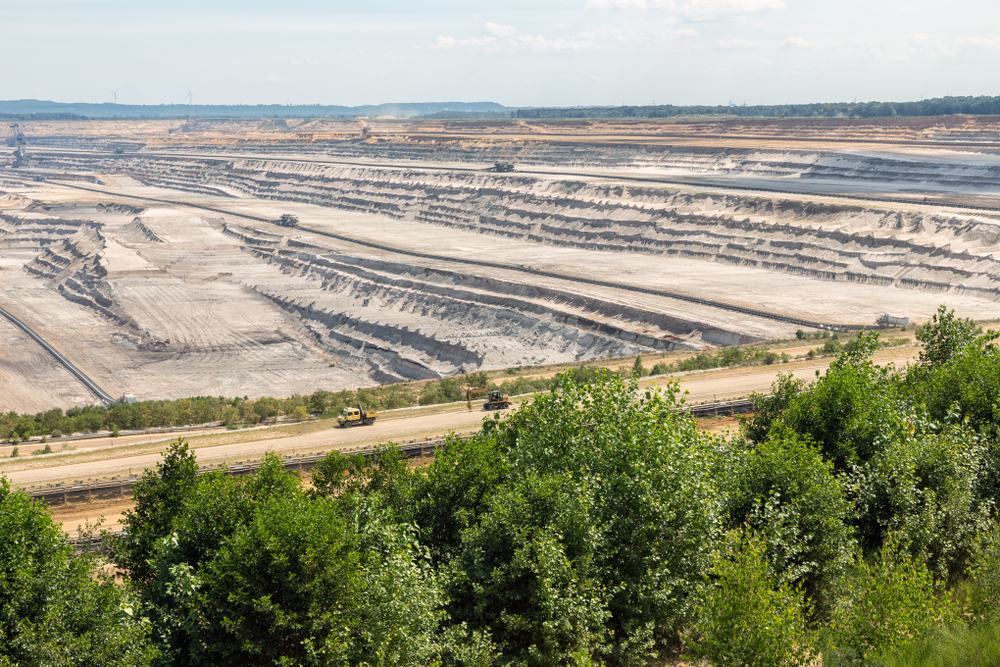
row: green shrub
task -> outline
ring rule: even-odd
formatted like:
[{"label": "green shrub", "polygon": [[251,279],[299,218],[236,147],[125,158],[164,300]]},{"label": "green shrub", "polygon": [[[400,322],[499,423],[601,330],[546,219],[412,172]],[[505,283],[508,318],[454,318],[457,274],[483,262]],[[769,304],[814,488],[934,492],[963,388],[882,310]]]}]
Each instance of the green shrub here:
[{"label": "green shrub", "polygon": [[709,562],[711,541],[719,522],[718,499],[710,476],[715,442],[699,430],[690,415],[676,411],[675,384],[665,395],[653,388],[640,392],[635,381],[606,373],[596,374],[593,383],[580,384],[572,371],[562,377],[555,391],[538,396],[515,413],[494,416],[485,422],[481,434],[469,440],[451,442],[419,476],[411,504],[424,541],[436,562],[449,566],[450,615],[475,631],[490,631],[508,662],[538,664],[547,650],[565,663],[605,658],[613,664],[645,664],[664,648],[676,645],[679,630],[690,620],[695,588]]},{"label": "green shrub", "polygon": [[935,582],[930,571],[920,560],[913,557],[901,546],[897,537],[891,533],[872,564],[858,559],[856,572],[845,598],[838,602],[830,628],[831,651],[841,658],[865,661],[882,652],[892,650],[924,635],[933,628],[955,623],[958,618],[959,608],[949,592]]},{"label": "green shrub", "polygon": [[891,369],[876,366],[870,358],[878,348],[878,334],[861,333],[855,350],[839,354],[825,374],[806,389],[787,380],[768,408],[768,418],[776,418],[775,411],[779,412],[783,421],[795,431],[812,439],[821,447],[825,458],[833,460],[838,470],[846,470],[851,466],[868,460],[883,449],[885,445],[910,429],[907,416],[900,412],[901,399],[898,384]]},{"label": "green shrub", "polygon": [[706,658],[713,667],[796,667],[808,663],[815,655],[806,631],[803,595],[799,589],[780,582],[768,564],[764,540],[749,530],[737,529],[726,534],[713,558],[706,577],[708,581],[700,590],[700,602],[697,608],[691,648],[696,655]]},{"label": "green shrub", "polygon": [[650,375],[663,375],[671,373],[673,370],[673,365],[662,362],[658,362],[652,367]]},{"label": "green shrub", "polygon": [[821,349],[824,354],[834,354],[844,349],[840,344],[839,341],[833,340],[832,339],[826,341]]},{"label": "green shrub", "polygon": [[[859,472],[855,503],[857,516],[854,522],[865,554],[874,553],[888,533],[894,533],[902,548],[923,559],[937,578],[952,581],[964,571],[977,534],[988,528],[991,503],[981,502],[976,492],[984,471],[981,464],[983,449],[976,434],[963,427],[950,427],[939,433],[913,433],[888,444],[885,450],[863,465]],[[917,418],[911,418],[913,428],[923,428]]]},{"label": "green shrub", "polygon": [[570,664],[609,652],[606,624],[610,615],[607,608],[608,592],[600,581],[595,553],[604,548],[604,540],[593,519],[594,490],[587,484],[553,476],[542,479],[531,474],[523,482],[507,485],[494,494],[481,520],[463,532],[460,556],[445,567],[449,574],[452,621],[486,626],[505,656],[517,657],[521,664],[535,666]]},{"label": "green shrub", "polygon": [[835,476],[831,462],[824,461],[819,450],[792,433],[778,429],[768,440],[750,451],[734,453],[724,459],[720,485],[725,495],[724,512],[729,528],[736,529],[746,525],[767,541],[767,559],[780,581],[800,586],[825,615],[835,584],[851,563],[854,545],[848,520],[854,507],[845,497],[842,481]]},{"label": "green shrub", "polygon": [[970,609],[974,614],[983,617],[996,617],[1000,621],[1000,526],[993,522],[989,530],[980,534],[975,543],[972,557],[967,572],[970,579],[969,599]]},{"label": "green shrub", "polygon": [[749,417],[741,415],[739,416],[741,435],[751,442],[760,443],[767,439],[771,428],[775,421],[781,417],[793,402],[803,391],[806,385],[805,381],[795,378],[794,373],[780,373],[772,384],[770,393],[766,396],[755,392],[751,394],[750,398],[755,407],[754,411]]}]

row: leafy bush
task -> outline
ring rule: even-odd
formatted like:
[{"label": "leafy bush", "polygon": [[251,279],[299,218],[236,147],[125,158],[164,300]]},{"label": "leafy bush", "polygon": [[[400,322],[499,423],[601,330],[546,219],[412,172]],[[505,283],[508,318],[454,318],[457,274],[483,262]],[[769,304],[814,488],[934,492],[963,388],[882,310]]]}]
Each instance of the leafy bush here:
[{"label": "leafy bush", "polygon": [[925,368],[939,367],[960,358],[971,349],[983,350],[992,347],[989,342],[997,338],[998,333],[991,331],[982,336],[982,328],[970,319],[956,318],[954,310],[950,311],[942,304],[929,323],[917,327],[915,336],[922,345],[920,356],[920,365]]},{"label": "leafy bush", "polygon": [[132,486],[133,508],[125,510],[122,522],[127,538],[123,539],[119,536],[107,535],[111,559],[137,586],[144,587],[153,579],[153,573],[148,561],[152,557],[157,544],[170,533],[172,524],[181,515],[184,504],[193,493],[197,480],[198,467],[193,453],[184,438],[179,438],[169,444],[163,455],[163,460],[153,469],[147,469],[140,480]]},{"label": "leafy bush", "polygon": [[653,366],[651,370],[650,375],[664,375],[672,372],[672,366],[664,362],[658,362]]},{"label": "leafy bush", "polygon": [[1000,527],[994,522],[987,531],[983,531],[976,539],[971,560],[967,570],[970,580],[969,598],[970,610],[979,617],[1000,617]]},{"label": "leafy bush", "polygon": [[542,479],[531,475],[524,480],[497,490],[479,521],[463,532],[460,556],[448,564],[451,619],[475,627],[487,627],[504,655],[516,656],[521,664],[542,666],[577,663],[608,652],[606,624],[609,618],[606,590],[599,579],[595,555],[605,547],[592,515],[593,492],[586,483],[553,476]]},{"label": "leafy bush", "polygon": [[754,449],[726,457],[719,484],[725,495],[724,514],[731,530],[746,525],[766,540],[768,562],[781,581],[803,587],[805,593],[825,611],[836,583],[851,562],[854,547],[849,520],[853,507],[845,497],[841,482],[834,474],[832,463],[824,460],[818,450],[792,433],[779,430],[772,433],[769,439]]},{"label": "leafy bush", "polygon": [[749,530],[737,529],[726,534],[717,551],[713,553],[712,564],[706,575],[707,582],[701,588],[691,647],[694,653],[705,658],[715,667],[795,667],[808,663],[815,655],[807,633],[803,609],[805,604],[801,590],[780,581],[768,563],[764,540]]},{"label": "leafy bush", "polygon": [[772,426],[777,419],[782,416],[792,403],[792,401],[802,393],[806,383],[802,380],[795,378],[793,373],[780,373],[772,384],[770,395],[752,393],[750,398],[754,406],[754,412],[749,416],[739,415],[741,435],[751,442],[758,443],[763,442],[768,438]]},{"label": "leafy bush", "polygon": [[845,470],[849,467],[868,460],[910,427],[900,411],[900,392],[891,368],[878,367],[869,359],[878,348],[878,333],[861,333],[854,351],[841,353],[823,376],[803,391],[789,380],[780,397],[785,406],[779,404],[769,409],[769,414],[778,408],[783,422],[794,431],[810,438],[821,446],[824,456],[834,462],[838,470]]},{"label": "leafy bush", "polygon": [[[875,551],[889,532],[893,533],[900,544],[914,556],[924,558],[939,579],[953,579],[963,572],[977,534],[987,527],[993,503],[980,501],[976,493],[983,471],[980,464],[982,449],[975,434],[961,427],[951,427],[940,433],[914,433],[894,442],[861,469],[857,486],[856,509],[859,538],[867,554]],[[919,429],[919,419],[910,421]]]},{"label": "leafy bush", "polygon": [[897,537],[890,533],[873,563],[869,564],[862,560],[857,561],[855,577],[850,583],[848,594],[837,605],[830,628],[831,651],[846,659],[866,660],[882,652],[897,648],[916,638],[920,638],[933,628],[954,623],[958,620],[959,607],[950,594],[937,583],[926,566],[902,548]]}]

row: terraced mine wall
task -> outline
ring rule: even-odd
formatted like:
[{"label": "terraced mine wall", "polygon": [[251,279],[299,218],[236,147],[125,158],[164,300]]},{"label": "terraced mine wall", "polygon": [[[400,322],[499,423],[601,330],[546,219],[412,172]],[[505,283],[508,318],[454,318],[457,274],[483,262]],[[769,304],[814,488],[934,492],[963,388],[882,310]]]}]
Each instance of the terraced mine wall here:
[{"label": "terraced mine wall", "polygon": [[[644,186],[607,185],[529,175],[509,175],[394,168],[326,165],[287,161],[242,159],[208,164],[196,159],[133,158],[134,167],[90,158],[54,158],[53,167],[105,169],[115,164],[149,183],[199,193],[207,186],[266,199],[301,202],[566,247],[689,258],[707,262],[722,262],[805,276],[823,281],[868,283],[931,291],[952,292],[995,298],[1000,281],[995,251],[1000,250],[1000,222],[974,214],[930,213],[755,196],[696,193]],[[1000,183],[1000,166],[946,177],[953,181]],[[911,166],[911,173],[898,178],[927,179],[932,177]],[[768,163],[759,160],[754,168],[768,168]],[[857,174],[858,165],[842,168]]]},{"label": "terraced mine wall", "polygon": [[[100,317],[125,370],[143,378],[176,377],[194,384],[225,376],[217,391],[244,394],[251,385],[265,394],[415,379],[446,377],[475,370],[679,349],[698,350],[791,335],[796,327],[846,330],[874,324],[873,298],[854,310],[844,297],[803,312],[827,314],[811,318],[783,305],[829,294],[878,295],[891,313],[894,294],[918,294],[920,308],[957,296],[996,302],[1000,278],[1000,222],[986,213],[894,205],[876,191],[871,205],[742,191],[741,179],[800,184],[876,180],[902,188],[965,188],[985,199],[1000,180],[999,161],[898,159],[821,150],[762,150],[582,143],[447,140],[416,137],[400,140],[237,141],[228,148],[261,155],[242,156],[194,155],[37,153],[29,169],[16,172],[25,191],[78,187],[86,214],[35,204],[0,218],[0,247],[26,258],[20,273],[71,305]],[[681,180],[695,175],[726,177],[735,186],[726,194],[639,180],[652,175]],[[540,172],[490,173],[482,169],[498,159]],[[467,253],[438,252],[430,239],[459,238]],[[700,284],[700,272],[745,281],[734,297],[722,280]],[[66,172],[104,185],[37,183],[35,176],[59,182]],[[285,208],[303,220],[295,230],[272,223]],[[136,182],[172,191],[144,201]],[[427,240],[418,248],[388,230],[402,230]],[[588,271],[568,263],[598,257],[601,270]],[[803,291],[791,299],[765,292],[786,286]],[[280,157],[283,151],[323,156],[314,160]],[[775,285],[755,294],[744,285]],[[916,317],[921,309],[896,313]]]}]

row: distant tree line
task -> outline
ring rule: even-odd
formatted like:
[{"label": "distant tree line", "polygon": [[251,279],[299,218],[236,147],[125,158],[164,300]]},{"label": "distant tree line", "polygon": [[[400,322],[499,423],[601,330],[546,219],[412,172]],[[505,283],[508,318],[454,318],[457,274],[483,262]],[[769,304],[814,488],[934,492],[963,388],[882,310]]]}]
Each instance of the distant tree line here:
[{"label": "distant tree line", "polygon": [[1000,115],[1000,97],[981,96],[973,97],[966,96],[927,99],[916,102],[868,102],[733,106],[682,106],[666,105],[574,108],[537,108],[516,110],[513,117],[521,119],[639,119],[672,118],[684,116],[733,116],[743,118],[761,117],[772,118],[869,118],[924,117],[959,114],[974,115]]},{"label": "distant tree line", "polygon": [[26,113],[22,114],[0,113],[0,121],[41,121],[64,120],[86,120],[87,118],[78,114],[57,112],[59,113]]}]

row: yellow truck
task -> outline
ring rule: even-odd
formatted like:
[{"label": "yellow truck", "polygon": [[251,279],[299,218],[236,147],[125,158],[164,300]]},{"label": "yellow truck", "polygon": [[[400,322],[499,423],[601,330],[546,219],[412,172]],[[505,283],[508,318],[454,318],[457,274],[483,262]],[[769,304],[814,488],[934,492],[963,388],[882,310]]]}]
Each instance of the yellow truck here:
[{"label": "yellow truck", "polygon": [[360,404],[355,408],[349,407],[343,409],[341,413],[337,418],[339,426],[344,427],[350,427],[360,425],[372,425],[379,414],[375,411],[365,411]]},{"label": "yellow truck", "polygon": [[487,410],[500,409],[505,409],[510,407],[510,399],[508,395],[504,394],[498,390],[494,390],[481,388],[467,387],[467,401],[469,410],[472,411],[472,397],[477,394],[484,393],[488,393],[487,401],[483,404],[483,409]]}]

